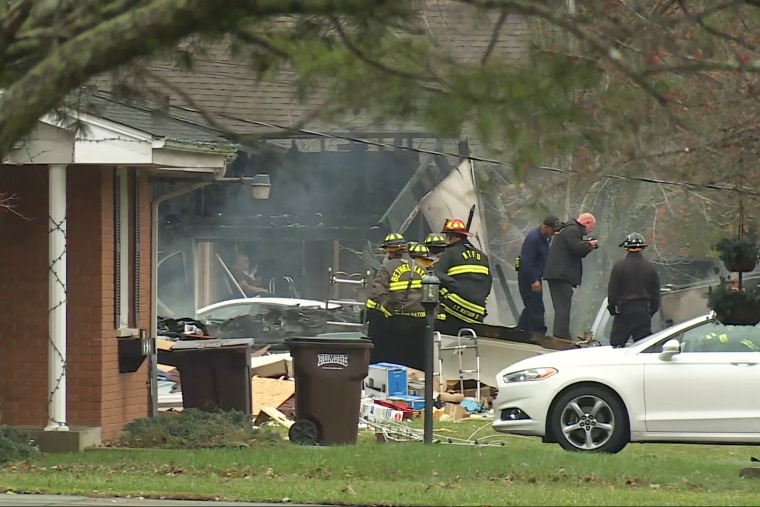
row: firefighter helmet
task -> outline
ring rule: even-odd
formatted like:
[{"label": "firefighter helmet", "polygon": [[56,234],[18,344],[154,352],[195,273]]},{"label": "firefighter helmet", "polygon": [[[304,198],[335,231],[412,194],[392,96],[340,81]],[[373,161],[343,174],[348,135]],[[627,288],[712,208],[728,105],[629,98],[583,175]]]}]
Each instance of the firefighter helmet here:
[{"label": "firefighter helmet", "polygon": [[631,232],[633,233],[628,234],[624,241],[618,246],[620,246],[626,249],[642,249],[648,246],[644,237],[640,234],[636,232]]},{"label": "firefighter helmet", "polygon": [[416,258],[430,258],[430,251],[428,247],[423,244],[414,242],[416,243],[410,243],[408,252],[411,257]]},{"label": "firefighter helmet", "polygon": [[399,233],[390,233],[385,236],[383,241],[380,245],[380,247],[385,249],[390,248],[397,248],[406,246],[406,241],[403,235]]},{"label": "firefighter helmet", "polygon": [[465,236],[469,236],[470,234],[465,224],[462,220],[458,219],[448,219],[445,224],[442,231],[444,233],[451,233],[460,234]]},{"label": "firefighter helmet", "polygon": [[431,233],[427,235],[423,243],[428,247],[439,247],[439,248],[447,246],[447,241],[445,235],[438,233]]}]

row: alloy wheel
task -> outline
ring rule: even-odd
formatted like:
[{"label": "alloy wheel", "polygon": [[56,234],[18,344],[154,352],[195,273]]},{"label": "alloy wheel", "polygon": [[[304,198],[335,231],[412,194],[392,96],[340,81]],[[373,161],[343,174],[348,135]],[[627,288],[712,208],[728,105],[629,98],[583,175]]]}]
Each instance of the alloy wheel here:
[{"label": "alloy wheel", "polygon": [[594,395],[583,395],[572,399],[563,407],[560,417],[561,430],[568,442],[579,450],[590,451],[598,449],[606,444],[612,436],[615,428],[615,417],[612,409],[606,401]]}]

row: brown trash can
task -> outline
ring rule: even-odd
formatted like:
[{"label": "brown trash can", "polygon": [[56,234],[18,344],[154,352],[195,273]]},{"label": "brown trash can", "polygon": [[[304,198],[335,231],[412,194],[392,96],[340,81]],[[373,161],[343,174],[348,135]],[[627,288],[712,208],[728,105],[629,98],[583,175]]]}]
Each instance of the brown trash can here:
[{"label": "brown trash can", "polygon": [[251,351],[252,339],[239,339],[219,340],[183,340],[176,342],[169,351],[159,351],[159,363],[177,367],[180,377],[184,408],[194,408],[209,412],[238,410],[249,416],[252,412],[251,385]]},{"label": "brown trash can", "polygon": [[295,402],[296,421],[289,430],[289,437],[292,442],[303,445],[313,445],[356,444],[358,437],[358,425],[360,416],[362,383],[368,373],[370,354],[373,343],[358,332],[324,334],[313,337],[293,338],[286,340],[293,360],[293,371],[296,383]]}]

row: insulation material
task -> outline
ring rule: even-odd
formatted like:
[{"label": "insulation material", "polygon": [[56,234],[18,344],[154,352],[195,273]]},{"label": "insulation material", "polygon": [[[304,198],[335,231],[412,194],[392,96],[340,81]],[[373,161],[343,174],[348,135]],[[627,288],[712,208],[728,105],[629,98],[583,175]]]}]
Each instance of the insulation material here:
[{"label": "insulation material", "polygon": [[[477,205],[470,228],[473,234],[470,238],[470,242],[488,255],[489,253],[487,232],[485,225],[485,212],[477,191],[473,163],[469,160],[464,160],[438,185],[421,199],[419,206],[431,230],[440,232],[447,218],[458,218],[466,222],[472,205]],[[494,289],[486,300],[486,306],[488,314],[485,319],[485,323],[496,325],[506,325],[511,323],[501,321]],[[494,260],[490,258],[493,275],[493,264]],[[498,283],[495,276],[494,283]]]}]

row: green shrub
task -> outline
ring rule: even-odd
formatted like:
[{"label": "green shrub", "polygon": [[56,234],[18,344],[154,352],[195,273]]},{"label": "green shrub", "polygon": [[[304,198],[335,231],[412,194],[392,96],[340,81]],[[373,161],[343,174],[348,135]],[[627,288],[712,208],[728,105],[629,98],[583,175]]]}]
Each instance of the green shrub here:
[{"label": "green shrub", "polygon": [[260,429],[255,429],[250,417],[239,411],[220,412],[206,412],[195,409],[186,409],[179,413],[159,413],[156,418],[144,418],[133,421],[126,425],[118,444],[126,447],[145,448],[190,449],[225,447],[246,447],[255,442],[259,444],[271,444],[280,440],[274,433]]},{"label": "green shrub", "polygon": [[27,460],[38,454],[38,450],[29,439],[28,435],[13,428],[5,426],[0,426],[0,464]]},{"label": "green shrub", "polygon": [[760,314],[757,312],[760,308],[760,287],[742,288],[742,290],[734,290],[730,287],[727,279],[722,277],[719,284],[708,288],[708,307],[714,311],[718,320],[724,324],[731,325],[738,325],[742,324],[753,325],[760,321]]},{"label": "green shrub", "polygon": [[714,247],[722,262],[726,265],[727,269],[732,270],[732,266],[746,264],[754,266],[760,252],[760,247],[753,238],[722,238]]}]

